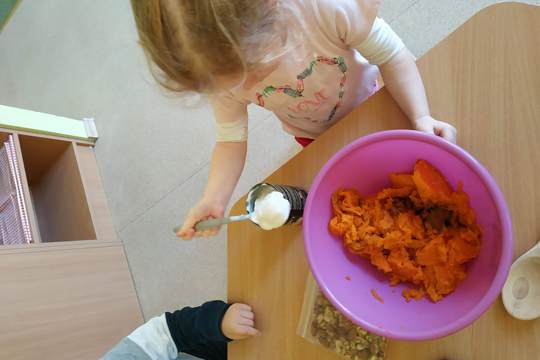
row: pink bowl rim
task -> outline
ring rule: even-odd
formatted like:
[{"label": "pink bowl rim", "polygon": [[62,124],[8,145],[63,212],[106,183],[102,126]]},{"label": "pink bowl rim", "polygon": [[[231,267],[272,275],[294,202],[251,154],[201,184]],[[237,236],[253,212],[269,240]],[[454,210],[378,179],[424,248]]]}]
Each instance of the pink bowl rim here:
[{"label": "pink bowl rim", "polygon": [[[391,339],[416,341],[434,339],[444,337],[463,329],[481,316],[491,305],[498,296],[505,282],[511,265],[513,252],[513,234],[511,218],[504,196],[495,181],[481,163],[461,148],[439,137],[412,130],[389,130],[375,133],[358,138],[344,147],[331,157],[329,161],[324,165],[314,180],[308,193],[304,214],[303,227],[305,252],[313,275],[321,290],[330,302],[343,314],[353,322],[371,332]],[[466,314],[445,326],[426,331],[414,332],[403,330],[398,331],[385,329],[365,321],[360,317],[348,311],[334,296],[321,279],[321,275],[314,266],[314,254],[309,242],[311,221],[309,215],[313,206],[314,198],[310,195],[315,193],[328,170],[345,156],[356,149],[377,142],[387,140],[404,140],[402,139],[419,141],[435,145],[442,148],[460,159],[479,176],[489,192],[496,205],[496,209],[501,222],[502,232],[502,246],[500,262],[493,282],[481,300]]]}]

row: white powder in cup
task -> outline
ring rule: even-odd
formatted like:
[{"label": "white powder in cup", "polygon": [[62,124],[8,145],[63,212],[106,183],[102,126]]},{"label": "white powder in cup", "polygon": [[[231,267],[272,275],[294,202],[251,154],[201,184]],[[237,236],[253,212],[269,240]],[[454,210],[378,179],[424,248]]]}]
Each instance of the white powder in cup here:
[{"label": "white powder in cup", "polygon": [[251,216],[251,220],[260,226],[263,230],[269,230],[280,227],[285,224],[289,217],[291,209],[291,205],[281,192],[273,191],[255,201],[254,210]]}]

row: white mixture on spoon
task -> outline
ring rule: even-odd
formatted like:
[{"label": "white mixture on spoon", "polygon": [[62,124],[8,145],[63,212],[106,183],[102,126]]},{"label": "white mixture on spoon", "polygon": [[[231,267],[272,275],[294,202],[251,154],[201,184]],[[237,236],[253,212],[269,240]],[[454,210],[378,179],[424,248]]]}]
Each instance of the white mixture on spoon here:
[{"label": "white mixture on spoon", "polygon": [[284,197],[282,193],[275,191],[273,191],[255,201],[254,210],[251,216],[251,220],[260,226],[263,230],[270,230],[284,225],[288,219],[291,209],[291,203]]}]

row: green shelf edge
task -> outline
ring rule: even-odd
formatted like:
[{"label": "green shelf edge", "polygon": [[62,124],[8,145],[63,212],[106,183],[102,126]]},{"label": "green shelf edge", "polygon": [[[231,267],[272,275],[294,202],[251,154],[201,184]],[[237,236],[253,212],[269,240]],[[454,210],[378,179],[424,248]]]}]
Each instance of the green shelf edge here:
[{"label": "green shelf edge", "polygon": [[7,106],[0,104],[0,127],[7,129],[68,138],[76,140],[81,140],[94,143],[97,139],[97,133],[92,119],[82,120],[77,120],[59,116]]}]

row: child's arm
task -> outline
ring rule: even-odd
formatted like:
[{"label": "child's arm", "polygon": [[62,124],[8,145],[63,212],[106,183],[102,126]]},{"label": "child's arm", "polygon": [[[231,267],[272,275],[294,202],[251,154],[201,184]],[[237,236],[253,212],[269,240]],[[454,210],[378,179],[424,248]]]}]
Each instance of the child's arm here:
[{"label": "child's arm", "polygon": [[408,49],[404,47],[387,62],[383,64],[379,67],[386,87],[402,109],[411,121],[414,127],[419,130],[441,136],[449,141],[456,142],[456,129],[449,124],[436,120],[431,117],[423,83],[413,56]]},{"label": "child's arm", "polygon": [[180,231],[176,235],[187,241],[195,236],[206,236],[215,235],[220,228],[217,228],[200,233],[196,232],[194,228],[196,223],[207,218],[217,218],[222,217],[244,167],[247,149],[248,123],[247,102],[236,98],[229,91],[209,96],[216,122],[216,143],[211,160],[208,181],[202,197],[199,201],[189,212]]},{"label": "child's arm", "polygon": [[206,359],[226,359],[228,341],[242,339],[259,333],[254,327],[254,315],[249,306],[244,304],[234,304],[230,306],[222,301],[211,301],[194,308],[187,307],[172,313],[165,313],[158,317],[154,317],[131,333],[105,355],[101,360],[131,359],[135,360],[166,359],[177,359],[179,351]]},{"label": "child's arm", "polygon": [[[423,83],[415,62],[415,58],[404,45],[399,37],[383,19],[375,18],[368,36],[364,40],[354,47],[371,63],[379,67],[386,87],[417,130],[441,136],[450,141],[455,142],[456,134],[456,129],[449,124],[436,120],[431,117]],[[346,33],[356,33],[350,30]]]},{"label": "child's arm", "polygon": [[412,54],[407,50],[399,37],[384,20],[376,16],[380,4],[380,0],[362,0],[346,1],[318,0],[313,2],[320,17],[320,26],[324,29],[324,33],[338,46],[344,46],[355,49],[372,64],[378,66],[383,77],[385,85],[417,130],[441,136],[455,143],[456,129],[449,124],[436,120],[431,117],[423,84]]},{"label": "child's arm", "polygon": [[[173,313],[166,313],[167,324],[174,342],[178,350],[205,359],[225,359],[227,350],[226,343],[232,340],[239,340],[259,334],[254,325],[254,313],[249,305],[237,303],[230,306],[221,301],[212,301],[195,308],[186,307]],[[217,354],[224,355],[219,357],[214,356]]]},{"label": "child's arm", "polygon": [[208,218],[217,218],[222,217],[232,194],[244,167],[247,149],[247,141],[242,141],[238,142],[217,142],[214,149],[210,165],[210,170],[207,184],[202,199],[189,211],[181,230],[176,234],[186,240],[190,239],[194,236],[206,236],[215,235],[219,229],[208,230],[200,234],[195,231],[194,226],[199,221]]},{"label": "child's arm", "polygon": [[203,197],[209,199],[214,199],[225,206],[229,201],[244,167],[247,150],[247,141],[240,142],[217,142],[215,146],[211,161],[210,170],[208,181]]}]

